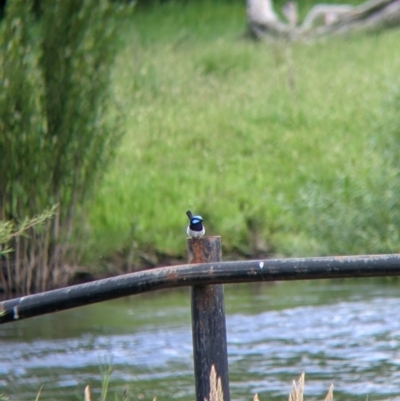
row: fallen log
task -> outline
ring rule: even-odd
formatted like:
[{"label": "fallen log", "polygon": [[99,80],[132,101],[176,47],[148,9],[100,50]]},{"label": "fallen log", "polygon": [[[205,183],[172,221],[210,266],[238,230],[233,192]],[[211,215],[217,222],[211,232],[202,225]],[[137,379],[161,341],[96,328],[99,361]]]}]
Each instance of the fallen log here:
[{"label": "fallen log", "polygon": [[370,0],[356,7],[344,4],[318,4],[311,9],[301,23],[299,23],[296,2],[289,1],[283,6],[282,13],[286,20],[282,20],[274,10],[272,0],[247,0],[248,31],[253,37],[261,39],[280,39],[299,40],[322,37],[327,35],[342,34],[357,31],[372,31],[396,27],[400,25],[400,0]]}]

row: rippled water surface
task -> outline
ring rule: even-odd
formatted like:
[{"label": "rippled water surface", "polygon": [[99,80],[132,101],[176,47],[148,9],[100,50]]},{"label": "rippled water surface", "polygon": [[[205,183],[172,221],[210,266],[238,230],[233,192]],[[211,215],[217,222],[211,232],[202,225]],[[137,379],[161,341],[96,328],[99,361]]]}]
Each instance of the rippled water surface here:
[{"label": "rippled water surface", "polygon": [[[286,400],[292,379],[297,378],[302,371],[306,372],[306,398],[323,398],[330,383],[335,383],[335,400],[367,400],[400,399],[400,286],[395,282],[380,280],[325,281],[281,283],[260,286],[238,285],[225,287],[231,392],[231,400],[250,400],[252,394],[258,392],[261,401],[275,399]],[[81,400],[85,385],[90,384],[95,394],[100,392],[101,384],[100,368],[112,364],[110,400],[114,400],[114,393],[120,395],[124,386],[128,386],[132,400],[137,398],[165,400],[194,400],[192,348],[189,295],[188,291],[154,293],[150,296],[132,297],[0,326],[0,394],[4,393],[16,400],[34,400],[39,388],[43,385],[40,400]]]}]

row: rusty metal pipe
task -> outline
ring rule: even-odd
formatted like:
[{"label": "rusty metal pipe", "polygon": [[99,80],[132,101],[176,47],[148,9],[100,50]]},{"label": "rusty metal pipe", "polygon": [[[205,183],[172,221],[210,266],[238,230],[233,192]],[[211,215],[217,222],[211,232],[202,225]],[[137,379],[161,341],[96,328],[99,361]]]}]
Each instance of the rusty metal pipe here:
[{"label": "rusty metal pipe", "polygon": [[198,285],[271,281],[318,279],[333,279],[338,278],[363,277],[400,276],[400,254],[388,255],[305,258],[273,259],[232,262],[219,262],[190,264],[153,269],[95,281],[90,283],[83,284],[0,302],[0,324],[99,302],[161,289]]}]

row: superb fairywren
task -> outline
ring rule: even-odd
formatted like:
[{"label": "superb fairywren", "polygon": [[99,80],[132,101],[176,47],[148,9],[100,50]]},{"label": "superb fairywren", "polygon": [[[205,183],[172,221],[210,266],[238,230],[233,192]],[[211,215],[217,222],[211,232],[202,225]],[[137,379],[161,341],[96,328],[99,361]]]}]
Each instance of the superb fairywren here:
[{"label": "superb fairywren", "polygon": [[201,216],[195,216],[194,217],[190,210],[186,212],[186,213],[190,221],[190,222],[187,228],[187,235],[191,237],[192,238],[201,238],[205,233],[205,229],[203,225],[203,220]]}]

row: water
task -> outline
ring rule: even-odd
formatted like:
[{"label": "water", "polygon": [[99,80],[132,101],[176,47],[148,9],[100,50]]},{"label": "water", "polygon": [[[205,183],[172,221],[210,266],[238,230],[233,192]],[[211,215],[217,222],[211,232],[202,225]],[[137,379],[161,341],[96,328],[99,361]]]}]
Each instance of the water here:
[{"label": "water", "polygon": [[[262,400],[286,400],[293,380],[306,371],[305,399],[323,399],[331,382],[335,384],[335,400],[363,400],[400,399],[400,288],[396,282],[381,280],[347,280],[281,283],[260,286],[238,285],[225,287],[231,392],[232,400],[250,400],[256,391]],[[55,400],[65,401],[82,399],[85,386],[90,383],[95,399],[99,399],[101,384],[100,370],[112,365],[110,385],[110,401],[121,396],[123,387],[129,386],[130,399],[194,400],[192,348],[189,295],[186,291],[155,293],[148,296],[132,297],[0,326],[0,392],[12,396],[13,400],[35,400],[38,390],[43,385],[40,401]]]}]

